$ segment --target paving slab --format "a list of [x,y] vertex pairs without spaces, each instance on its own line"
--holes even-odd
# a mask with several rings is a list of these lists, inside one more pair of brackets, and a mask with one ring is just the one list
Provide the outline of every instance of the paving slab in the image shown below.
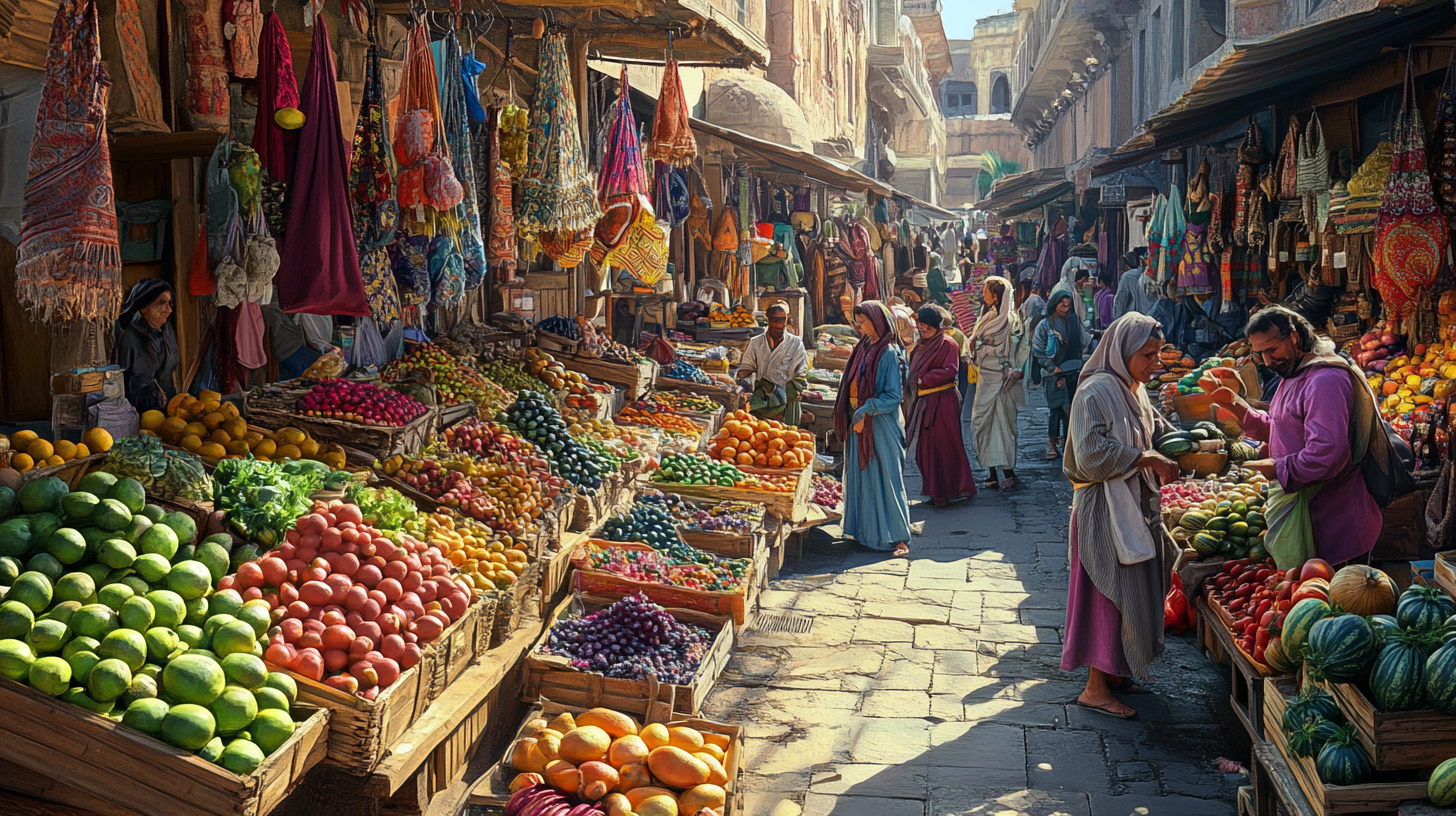
[[953,787],[933,790],[927,816],[1090,816],[1090,806],[1086,794],[1073,792],[1028,790],[1009,792],[988,791],[965,787]]
[[924,816],[926,804],[924,800],[901,799],[864,796],[835,796],[813,793],[808,793],[805,798],[803,816]]
[[808,789],[811,794],[838,796],[926,799],[928,791],[929,767],[919,765],[842,764],[835,764],[828,770],[814,773]]
[[921,719],[866,719],[854,725],[849,750],[851,759],[858,763],[883,764],[912,764],[925,765],[930,743],[931,723]]

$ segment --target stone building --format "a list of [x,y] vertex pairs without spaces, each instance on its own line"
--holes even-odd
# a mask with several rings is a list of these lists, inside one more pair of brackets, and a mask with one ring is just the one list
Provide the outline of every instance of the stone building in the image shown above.
[[955,210],[977,201],[977,179],[980,173],[982,152],[993,151],[1003,160],[1016,163],[1024,170],[1032,169],[1032,156],[1010,118],[1013,96],[1011,84],[1019,32],[1019,17],[1014,12],[978,19],[972,40],[953,40],[949,42],[951,73],[940,83],[940,103],[945,116],[947,133],[946,192],[942,205]]

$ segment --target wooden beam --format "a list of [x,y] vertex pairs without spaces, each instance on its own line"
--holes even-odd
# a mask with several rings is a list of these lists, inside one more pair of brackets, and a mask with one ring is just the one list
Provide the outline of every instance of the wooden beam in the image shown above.
[[222,134],[212,131],[183,131],[179,132],[119,135],[111,136],[111,157],[114,162],[158,162],[211,156]]
[[199,355],[198,345],[202,332],[198,302],[188,291],[192,255],[196,242],[198,226],[195,163],[190,157],[170,160],[172,212],[171,236],[173,281],[174,321],[180,355],[179,367],[179,394],[190,388],[188,373],[193,370],[193,362]]

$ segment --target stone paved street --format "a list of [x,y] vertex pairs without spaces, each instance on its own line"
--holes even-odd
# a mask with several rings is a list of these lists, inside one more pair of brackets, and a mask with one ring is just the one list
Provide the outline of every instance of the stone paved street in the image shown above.
[[1249,742],[1229,711],[1227,671],[1201,657],[1189,637],[1171,637],[1148,693],[1123,698],[1141,713],[1135,722],[1079,710],[1074,703],[1087,675],[1059,671],[1066,585],[1069,484],[1045,457],[1045,416],[1038,393],[1022,413],[1020,489],[985,493],[949,509],[918,505],[919,476],[907,472],[912,521],[924,523],[907,562],[836,539],[838,528],[818,532],[763,596],[761,616],[812,618],[809,632],[779,631],[761,624],[740,634],[737,654],[705,706],[705,717],[746,724],[748,738],[746,801],[749,816],[798,812],[779,801],[789,799],[810,816],[946,816],[960,814],[1103,816],[1232,814],[1240,775],[1222,775],[1210,763],[1220,756],[1247,761]]

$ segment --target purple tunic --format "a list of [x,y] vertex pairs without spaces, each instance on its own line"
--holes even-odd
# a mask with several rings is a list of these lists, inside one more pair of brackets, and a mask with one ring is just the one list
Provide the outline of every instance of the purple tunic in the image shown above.
[[[1310,368],[1281,383],[1268,413],[1250,409],[1242,425],[1245,435],[1269,443],[1278,481],[1285,492],[1296,492],[1316,483],[1334,478],[1350,467],[1349,424],[1354,385],[1349,372],[1333,365]],[[1364,555],[1372,549],[1382,527],[1382,511],[1368,492],[1359,469],[1352,470],[1320,489],[1308,504],[1317,551],[1320,557],[1336,565]]]
[[1065,671],[1073,671],[1083,666],[1091,666],[1111,675],[1125,677],[1133,674],[1127,662],[1121,638],[1121,614],[1117,606],[1099,591],[1080,561],[1075,509],[1070,522],[1070,560],[1072,567],[1069,583],[1061,668]]
[[955,385],[959,369],[959,347],[951,337],[943,333],[934,339],[917,343],[911,354],[910,380],[916,381],[921,392],[937,388],[950,387],[915,399],[907,424],[907,434],[916,451],[916,462],[922,476],[924,494],[939,503],[972,496],[977,492],[964,444],[960,420],[960,397]]

